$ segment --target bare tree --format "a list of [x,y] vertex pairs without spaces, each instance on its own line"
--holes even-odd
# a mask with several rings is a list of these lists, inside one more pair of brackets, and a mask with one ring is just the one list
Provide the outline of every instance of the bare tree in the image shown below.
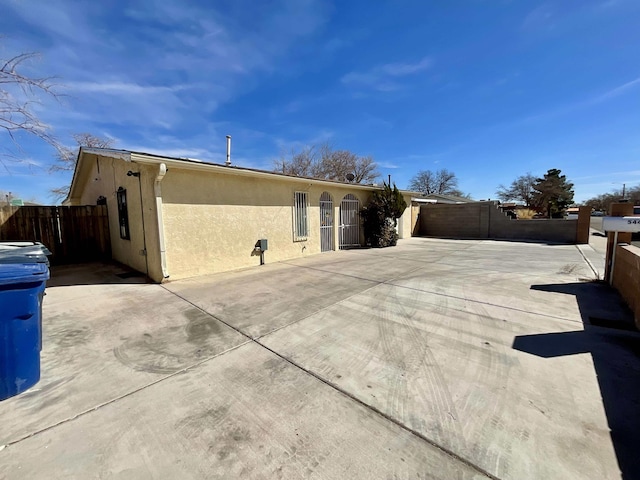
[[64,146],[59,146],[56,158],[56,163],[51,167],[51,171],[73,171],[76,165],[78,152],[80,147],[107,148],[112,148],[114,144],[114,140],[111,138],[104,138],[93,135],[89,133],[84,132],[71,135],[76,143],[76,148],[71,148]]
[[418,191],[424,195],[435,194],[440,194],[461,196],[462,192],[457,188],[458,184],[458,179],[454,173],[446,169],[442,169],[435,172],[428,170],[421,170],[412,178],[409,184],[409,190]]
[[[71,135],[77,144],[76,148],[71,148],[62,146],[58,148],[58,152],[56,158],[56,163],[49,169],[53,172],[58,171],[74,171],[76,165],[78,152],[80,147],[107,148],[112,148],[115,142],[110,138],[104,138],[93,135],[89,133],[84,132]],[[66,185],[61,187],[54,188],[50,190],[51,197],[57,200],[63,199],[68,195],[70,186]]]
[[[32,78],[20,72],[22,66],[28,61],[38,57],[37,53],[24,53],[5,60],[0,58],[0,128],[11,140],[16,147],[20,148],[16,135],[21,132],[38,137],[58,149],[58,141],[51,135],[49,126],[40,120],[33,110],[33,106],[38,103],[38,93],[58,98],[58,94],[54,91],[55,85],[51,77],[39,78]],[[4,157],[10,155],[8,148],[4,153]]]
[[536,183],[536,178],[530,172],[517,178],[513,181],[509,187],[500,184],[496,193],[499,199],[504,202],[512,200],[523,202],[527,207],[531,206],[534,192],[534,186]]
[[286,174],[290,175],[312,177],[318,168],[318,156],[316,147],[305,147],[300,150],[292,149],[287,153],[283,153],[278,159],[274,161],[274,170]]
[[323,179],[345,181],[350,173],[354,176],[352,181],[356,183],[373,183],[379,176],[376,163],[371,156],[362,157],[347,150],[334,150],[330,144],[326,142],[321,144],[305,147],[300,150],[292,150],[274,161],[274,170],[282,173],[299,176],[304,176]]
[[365,157],[358,157],[357,161],[354,162],[353,167],[353,173],[355,177],[354,182],[359,183],[372,183],[379,177],[379,173],[377,170],[377,165],[374,160],[370,155]]
[[626,200],[635,205],[640,205],[640,185],[634,187],[630,187],[626,189],[624,196],[622,191],[618,189],[608,193],[598,195],[589,199],[584,202],[584,205],[589,206],[596,210],[608,212],[610,204],[622,200]]

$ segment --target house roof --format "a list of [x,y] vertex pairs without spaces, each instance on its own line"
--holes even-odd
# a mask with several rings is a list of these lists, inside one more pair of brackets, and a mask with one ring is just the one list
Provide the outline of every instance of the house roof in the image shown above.
[[[201,170],[226,174],[230,174],[259,177],[278,177],[282,179],[298,182],[302,181],[320,184],[340,185],[351,188],[369,190],[382,188],[382,185],[370,184],[359,184],[342,181],[321,179],[310,177],[294,175],[259,169],[207,162],[195,159],[174,157],[135,151],[114,149],[81,147],[79,151],[68,197],[64,200],[63,204],[70,201],[77,193],[78,183],[89,168],[84,159],[86,154],[120,159],[128,162],[159,165],[163,163],[168,167],[192,170]],[[419,195],[415,192],[401,190],[401,193],[408,195]]]
[[422,198],[436,200],[436,202],[445,203],[467,203],[474,202],[474,200],[468,198],[450,195],[441,194],[437,194],[429,194],[422,197]]

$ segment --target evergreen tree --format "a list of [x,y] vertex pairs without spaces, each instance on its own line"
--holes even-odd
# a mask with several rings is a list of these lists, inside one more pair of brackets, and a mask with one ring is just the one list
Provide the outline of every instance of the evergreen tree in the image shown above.
[[573,183],[567,181],[566,176],[561,174],[561,170],[557,169],[549,169],[543,178],[537,178],[533,188],[532,205],[546,212],[548,218],[561,218],[566,208],[573,203],[573,198],[574,194],[573,187]]
[[396,245],[398,236],[395,230],[397,224],[397,220],[404,212],[408,205],[394,183],[393,189],[385,182],[382,190],[374,192],[368,204],[362,208],[360,213],[362,217],[366,243],[374,247],[384,247]]

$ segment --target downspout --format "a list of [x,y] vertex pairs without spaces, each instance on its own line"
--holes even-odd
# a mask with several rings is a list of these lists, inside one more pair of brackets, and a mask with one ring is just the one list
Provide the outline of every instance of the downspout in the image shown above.
[[160,251],[161,267],[162,274],[164,279],[169,278],[169,274],[167,268],[166,253],[162,207],[163,204],[161,190],[161,183],[167,171],[166,164],[161,163],[158,168],[158,172],[154,184],[154,191],[156,203],[156,208],[158,228],[159,248]]

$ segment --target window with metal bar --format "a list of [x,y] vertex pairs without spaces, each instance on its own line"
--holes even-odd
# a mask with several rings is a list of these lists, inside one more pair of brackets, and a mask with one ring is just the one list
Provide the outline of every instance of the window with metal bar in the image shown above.
[[129,240],[130,238],[127,202],[126,190],[121,187],[117,190],[117,201],[119,222],[120,238]]
[[308,213],[308,197],[307,192],[295,192],[294,197],[294,240],[297,241],[306,240],[309,234]]

